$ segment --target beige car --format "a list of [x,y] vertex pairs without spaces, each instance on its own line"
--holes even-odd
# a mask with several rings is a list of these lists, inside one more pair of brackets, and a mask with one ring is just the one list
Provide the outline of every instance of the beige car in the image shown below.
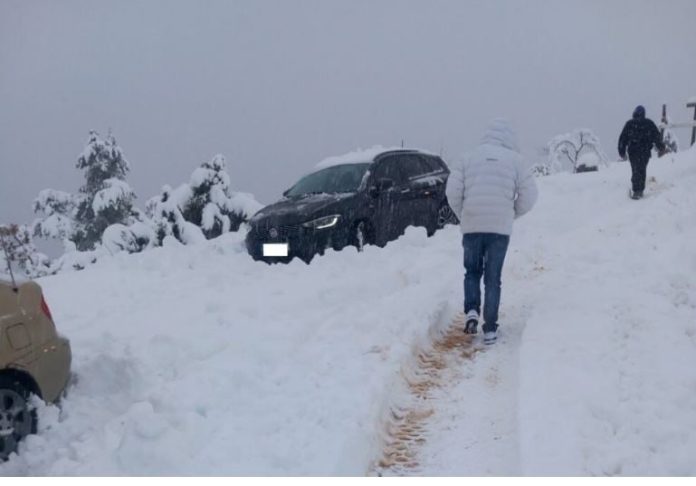
[[58,334],[40,286],[32,281],[15,284],[0,279],[0,461],[7,459],[12,452],[16,451],[19,441],[37,429],[37,415],[29,400],[32,394],[49,403],[57,401],[67,386],[70,377],[71,351],[69,341]]

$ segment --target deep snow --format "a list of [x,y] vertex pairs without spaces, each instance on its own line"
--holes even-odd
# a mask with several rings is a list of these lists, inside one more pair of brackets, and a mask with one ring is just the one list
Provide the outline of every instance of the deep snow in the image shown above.
[[[136,255],[119,254],[86,270],[40,280],[59,328],[71,339],[79,381],[61,407],[41,407],[41,432],[25,441],[20,454],[0,466],[0,475],[138,475],[142,474],[199,475],[364,475],[379,454],[381,427],[385,412],[401,392],[399,369],[433,328],[446,326],[461,304],[461,247],[458,227],[449,227],[428,239],[420,228],[382,249],[369,246],[362,255],[351,249],[317,258],[308,266],[301,262],[270,266],[250,260],[243,250],[241,233],[193,246],[168,246]],[[638,201],[628,199],[629,164],[619,163],[597,173],[563,174],[540,179],[540,200],[534,211],[516,222],[504,274],[500,342],[451,372],[452,382],[437,393],[417,474],[601,475],[605,474],[696,475],[696,280],[696,194],[696,150],[651,161],[646,199]]]

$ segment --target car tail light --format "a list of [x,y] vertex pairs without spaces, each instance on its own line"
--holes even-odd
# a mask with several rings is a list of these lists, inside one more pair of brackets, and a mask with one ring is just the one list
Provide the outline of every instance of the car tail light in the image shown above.
[[41,309],[44,314],[49,320],[53,321],[52,315],[44,297],[42,295],[41,304]]

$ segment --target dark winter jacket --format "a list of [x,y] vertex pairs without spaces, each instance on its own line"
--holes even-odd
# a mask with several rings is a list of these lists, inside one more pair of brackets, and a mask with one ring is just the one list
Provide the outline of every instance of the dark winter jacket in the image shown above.
[[626,123],[619,138],[618,149],[619,155],[625,159],[627,150],[629,155],[649,157],[654,144],[661,153],[665,148],[660,132],[653,121],[645,117],[645,110],[642,106],[638,106],[633,113],[633,118]]

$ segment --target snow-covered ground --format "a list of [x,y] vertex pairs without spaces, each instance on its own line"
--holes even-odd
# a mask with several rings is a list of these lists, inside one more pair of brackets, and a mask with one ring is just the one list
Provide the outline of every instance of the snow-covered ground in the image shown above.
[[[84,271],[41,280],[59,328],[71,339],[78,382],[60,408],[42,407],[40,433],[28,439],[17,456],[0,466],[0,475],[364,475],[379,456],[385,413],[402,392],[400,369],[433,329],[446,327],[461,305],[461,249],[458,228],[452,226],[428,239],[420,228],[382,249],[370,247],[362,254],[349,249],[304,263],[268,266],[251,260],[244,252],[241,235],[228,235],[198,246],[168,246],[136,255],[118,255]],[[447,371],[452,381],[433,393],[425,441],[418,453],[421,475],[499,474],[518,475],[696,475],[696,248],[696,150],[651,161],[646,199],[635,202],[627,197],[630,168],[624,162],[597,173],[563,174],[540,179],[540,200],[533,212],[516,222],[504,273],[500,342]]]

